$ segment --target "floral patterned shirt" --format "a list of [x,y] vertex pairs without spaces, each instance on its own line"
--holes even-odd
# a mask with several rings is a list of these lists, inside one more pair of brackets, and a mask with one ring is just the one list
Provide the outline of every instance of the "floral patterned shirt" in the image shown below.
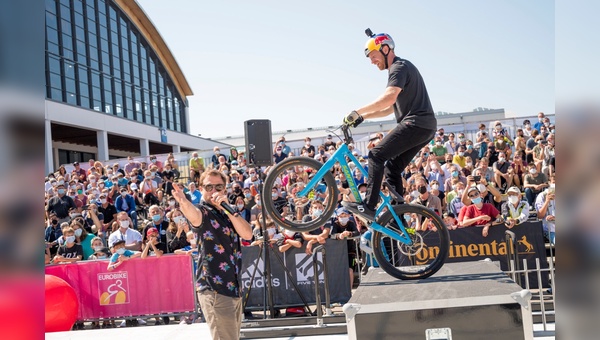
[[200,291],[209,290],[231,297],[240,297],[241,293],[239,277],[242,264],[242,256],[240,243],[240,239],[228,217],[210,206],[201,203],[199,207],[203,221],[201,226],[192,228],[197,232],[200,245],[197,277],[197,281]]

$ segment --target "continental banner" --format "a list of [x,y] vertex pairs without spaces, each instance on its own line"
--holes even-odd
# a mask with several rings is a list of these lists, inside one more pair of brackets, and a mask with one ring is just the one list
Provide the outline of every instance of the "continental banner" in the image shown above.
[[[487,238],[482,236],[482,228],[476,227],[468,227],[449,231],[450,237],[450,245],[448,262],[478,261],[489,257],[492,261],[499,261],[502,270],[506,271],[510,269],[507,259],[507,246],[505,240],[505,231],[510,230],[503,225],[490,227]],[[516,234],[517,244],[516,250],[519,256],[519,268],[523,270],[523,259],[527,260],[527,269],[536,269],[536,258],[540,259],[540,268],[548,268],[543,230],[541,221],[527,222],[509,229]],[[417,257],[417,263],[425,263],[438,251],[437,247],[426,248],[422,255]],[[538,288],[537,274],[533,273],[529,275],[530,288]],[[543,287],[548,287],[548,275],[542,272]],[[522,286],[525,287],[525,277],[522,277]]]
[[[273,287],[273,299],[275,306],[280,307],[304,305],[291,280],[297,285],[299,291],[304,297],[308,303],[314,304],[316,300],[314,278],[314,269],[312,255],[306,254],[304,245],[300,248],[292,248],[282,254],[275,246],[269,250],[271,269],[270,279]],[[325,273],[321,252],[317,256],[317,273],[321,287],[321,298],[324,302],[324,280],[326,275],[329,282],[331,302],[345,303],[351,298],[347,253],[347,241],[340,241],[328,239],[325,246],[327,266],[327,273]],[[244,297],[248,290],[252,286],[246,307],[261,307],[265,305],[265,295],[266,291],[264,257],[258,246],[242,247],[242,270],[241,281],[244,288]],[[291,273],[291,278],[285,273],[284,266]],[[255,271],[254,280],[250,279]]]

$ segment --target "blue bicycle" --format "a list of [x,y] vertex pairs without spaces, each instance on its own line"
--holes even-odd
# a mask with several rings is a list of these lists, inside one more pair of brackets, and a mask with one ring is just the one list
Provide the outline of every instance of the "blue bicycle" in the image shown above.
[[[347,145],[353,141],[349,126],[344,124],[340,128],[344,135],[343,143],[325,163],[306,157],[291,157],[274,166],[266,176],[262,200],[268,215],[279,225],[288,230],[299,232],[308,232],[323,226],[331,219],[341,199],[338,186],[346,182],[350,192],[346,199],[362,202],[348,162],[353,162],[356,168],[366,177],[367,173],[350,151]],[[388,186],[389,194],[380,193],[381,200],[376,212],[376,219],[367,226],[373,230],[372,247],[376,258],[381,268],[393,277],[406,280],[427,278],[437,272],[443,265],[447,257],[450,244],[448,231],[442,219],[433,211],[421,205],[405,203],[403,197]],[[288,205],[292,210],[282,208],[281,203],[274,200],[271,194],[272,189],[282,180],[287,182]],[[322,214],[315,218],[302,218],[308,211],[309,205],[314,200],[322,201],[324,208]],[[337,170],[338,180],[334,176],[333,169]]]

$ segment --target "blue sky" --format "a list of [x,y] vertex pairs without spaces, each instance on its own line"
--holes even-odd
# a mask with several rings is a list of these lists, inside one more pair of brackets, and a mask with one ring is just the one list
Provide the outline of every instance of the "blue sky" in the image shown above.
[[243,121],[250,119],[271,119],[273,131],[332,125],[339,123],[347,112],[371,102],[384,91],[387,79],[387,71],[380,71],[364,57],[365,28],[390,34],[396,42],[396,54],[413,62],[424,78],[435,111],[465,112],[477,107],[502,108],[516,115],[534,115],[538,112],[554,113],[555,90],[554,67],[555,18],[553,1],[539,0],[526,1],[518,0],[488,1],[469,0],[395,1],[246,1],[138,0],[169,46],[196,95],[189,97],[191,133],[213,138],[243,134]]

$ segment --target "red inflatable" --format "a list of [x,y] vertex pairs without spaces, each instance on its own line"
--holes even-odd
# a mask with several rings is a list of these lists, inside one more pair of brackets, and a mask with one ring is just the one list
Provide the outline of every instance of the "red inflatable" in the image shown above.
[[45,332],[51,332],[66,331],[70,330],[76,320],[79,307],[78,299],[74,289],[65,281],[58,277],[51,275],[45,275]]

